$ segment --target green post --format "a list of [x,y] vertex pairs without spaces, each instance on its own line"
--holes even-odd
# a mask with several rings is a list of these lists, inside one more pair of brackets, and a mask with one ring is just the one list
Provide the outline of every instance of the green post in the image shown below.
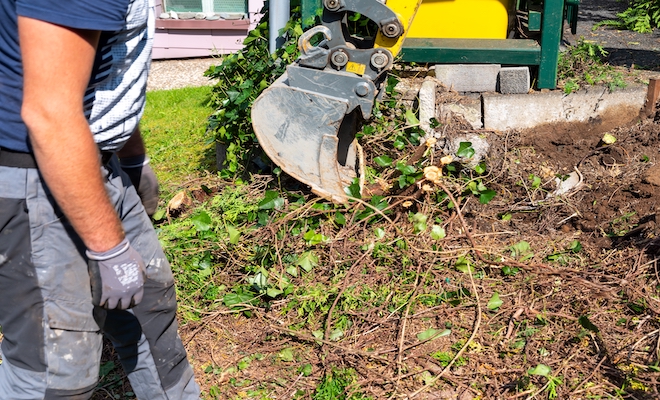
[[322,4],[321,0],[301,0],[301,10],[303,25],[303,29],[306,29],[310,27],[308,24],[309,21],[313,21],[313,19],[316,15],[317,9],[322,8]]
[[564,0],[545,0],[544,3],[541,42],[541,61],[539,67],[539,73],[537,87],[540,88],[555,89],[557,84],[557,68],[559,53],[559,47],[562,35],[562,31],[564,10]]

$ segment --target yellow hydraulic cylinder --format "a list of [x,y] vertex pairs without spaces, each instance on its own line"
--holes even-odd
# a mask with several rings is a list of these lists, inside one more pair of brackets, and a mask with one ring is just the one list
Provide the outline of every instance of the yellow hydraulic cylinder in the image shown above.
[[413,21],[407,34],[407,38],[469,38],[492,39],[506,39],[509,30],[510,20],[514,12],[514,0],[423,0],[417,11]]

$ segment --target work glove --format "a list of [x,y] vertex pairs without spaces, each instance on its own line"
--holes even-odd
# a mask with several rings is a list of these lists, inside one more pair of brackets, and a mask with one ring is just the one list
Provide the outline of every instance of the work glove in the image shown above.
[[141,256],[130,245],[129,240],[125,239],[120,243],[108,251],[103,252],[85,251],[89,260],[88,264],[91,284],[92,304],[108,309],[127,309],[139,304],[143,296],[143,287],[146,275],[145,266]]
[[157,208],[159,199],[159,186],[157,178],[153,170],[149,164],[149,159],[144,155],[120,159],[121,168],[126,172],[135,188],[148,215],[153,216]]

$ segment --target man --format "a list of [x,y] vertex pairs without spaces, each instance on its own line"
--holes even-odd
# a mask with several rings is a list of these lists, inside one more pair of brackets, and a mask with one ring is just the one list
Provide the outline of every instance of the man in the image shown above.
[[118,0],[73,0],[57,2],[46,0],[0,0],[0,203],[0,325],[3,330],[0,399],[89,399],[97,383],[102,331],[113,341],[138,399],[199,399],[199,391],[178,334],[175,317],[176,301],[172,274],[148,217],[112,150],[99,151],[86,116],[90,91],[102,88],[104,79],[94,82],[106,68],[113,68],[101,62],[112,33],[132,29],[130,24],[145,25],[149,7],[140,1]]

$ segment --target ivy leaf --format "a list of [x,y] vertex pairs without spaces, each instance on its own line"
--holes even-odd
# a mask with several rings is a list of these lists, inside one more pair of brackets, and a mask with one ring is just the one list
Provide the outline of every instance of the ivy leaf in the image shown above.
[[578,321],[581,326],[586,329],[595,333],[599,333],[599,328],[590,321],[588,317],[583,315],[578,318]]
[[449,335],[451,332],[451,330],[447,329],[441,331],[431,328],[417,334],[417,338],[421,341],[425,341],[431,339],[433,339]]
[[260,210],[281,209],[284,205],[284,199],[280,196],[278,192],[276,191],[267,190],[264,199],[260,202],[258,206]]
[[542,364],[538,364],[536,367],[532,368],[527,371],[530,375],[537,375],[547,377],[549,376],[551,372],[551,368],[549,366]]
[[498,293],[496,291],[488,302],[487,306],[489,310],[497,310],[503,303],[503,302],[500,298]]
[[488,204],[497,194],[497,192],[491,189],[486,189],[488,190],[483,191],[480,193],[479,202],[482,204]]
[[379,156],[374,159],[374,162],[378,165],[382,167],[387,167],[391,166],[393,160],[389,157],[384,155],[383,156]]
[[406,121],[409,126],[419,125],[419,120],[410,108],[407,108],[405,114]]
[[461,158],[471,158],[474,156],[475,152],[471,142],[460,142],[459,147],[456,153],[457,156]]
[[290,266],[286,268],[286,272],[290,275],[294,277],[297,277],[298,275],[298,268],[295,266]]
[[204,211],[202,211],[192,217],[192,222],[195,227],[198,231],[207,231],[211,229],[211,225],[212,221],[210,215]]
[[307,272],[309,272],[318,265],[318,258],[312,251],[308,251],[301,254],[296,263],[300,267]]
[[253,295],[244,293],[227,293],[223,298],[223,302],[225,306],[230,307],[239,304],[247,304],[251,302],[254,297]]
[[234,245],[238,243],[241,235],[240,231],[239,231],[233,226],[229,225],[228,224],[226,228],[230,238],[230,243]]
[[446,237],[446,233],[444,228],[441,226],[437,225],[433,225],[432,228],[431,232],[431,236],[434,240],[438,240],[442,239]]

